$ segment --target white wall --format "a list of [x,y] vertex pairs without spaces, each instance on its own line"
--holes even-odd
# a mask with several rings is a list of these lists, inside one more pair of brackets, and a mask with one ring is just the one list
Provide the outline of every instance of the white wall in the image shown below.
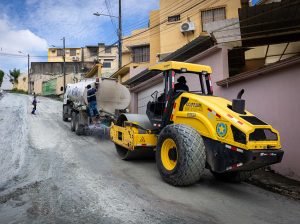
[[13,84],[10,82],[10,78],[9,76],[5,74],[3,78],[3,83],[2,81],[1,89],[6,90],[11,90],[13,88]]
[[162,82],[158,84],[146,89],[142,91],[138,92],[138,114],[146,114],[147,104],[150,100],[152,100],[151,94],[157,91],[159,92],[158,97],[163,92],[164,86],[163,82]]

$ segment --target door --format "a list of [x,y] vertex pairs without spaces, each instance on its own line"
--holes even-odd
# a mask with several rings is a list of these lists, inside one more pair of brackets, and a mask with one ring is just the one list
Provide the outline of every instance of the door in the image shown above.
[[42,95],[56,95],[56,79],[51,79],[53,80],[49,80],[42,83]]

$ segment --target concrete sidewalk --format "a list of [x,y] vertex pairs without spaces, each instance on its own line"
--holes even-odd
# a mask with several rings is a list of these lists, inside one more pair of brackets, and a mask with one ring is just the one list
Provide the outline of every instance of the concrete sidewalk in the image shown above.
[[300,182],[286,177],[274,172],[274,171],[267,168],[268,169],[261,169],[256,171],[253,175],[247,182],[254,185],[265,189],[288,197],[296,200],[300,200]]

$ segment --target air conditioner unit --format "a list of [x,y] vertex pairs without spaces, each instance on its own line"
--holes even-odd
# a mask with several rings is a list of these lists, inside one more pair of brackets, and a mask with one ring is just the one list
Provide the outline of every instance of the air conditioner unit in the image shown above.
[[193,31],[195,30],[195,24],[192,22],[184,22],[186,23],[182,23],[180,29],[182,33]]
[[74,61],[78,61],[80,59],[76,56],[72,56],[72,60]]

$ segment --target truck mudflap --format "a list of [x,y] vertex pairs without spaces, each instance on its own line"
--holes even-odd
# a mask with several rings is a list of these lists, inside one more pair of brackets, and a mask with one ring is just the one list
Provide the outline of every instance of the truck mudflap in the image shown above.
[[219,173],[235,171],[248,171],[253,170],[270,165],[281,162],[283,157],[284,151],[279,149],[265,150],[246,150],[224,143],[222,143],[206,138],[204,140],[207,150],[207,164],[212,171]]

